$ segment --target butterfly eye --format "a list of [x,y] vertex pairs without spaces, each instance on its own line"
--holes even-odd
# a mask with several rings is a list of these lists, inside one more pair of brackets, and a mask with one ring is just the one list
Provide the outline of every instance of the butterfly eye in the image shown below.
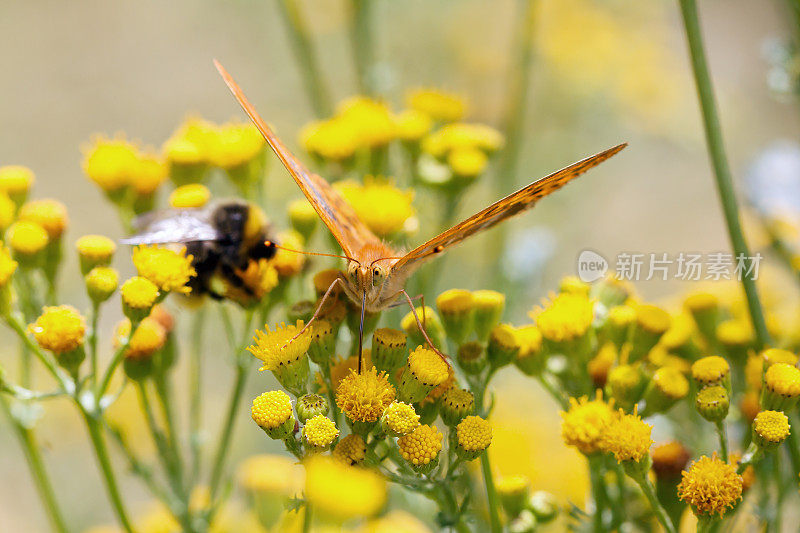
[[376,267],[373,271],[373,275],[376,277],[380,276],[381,273],[379,269],[377,268]]

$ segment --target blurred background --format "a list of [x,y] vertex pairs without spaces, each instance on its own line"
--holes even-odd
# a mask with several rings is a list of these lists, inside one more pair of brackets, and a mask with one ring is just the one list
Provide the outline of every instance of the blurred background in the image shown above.
[[[516,323],[565,275],[575,274],[577,254],[588,247],[612,260],[619,252],[665,253],[725,251],[729,247],[708,161],[676,3],[659,0],[537,0],[535,13],[530,84],[516,182],[520,186],[578,159],[626,140],[630,148],[508,226],[508,253],[499,257],[483,253],[491,244],[492,232],[450,253],[439,287],[490,288],[491,273],[501,268],[525,288],[510,305],[505,318]],[[189,113],[219,122],[243,116],[210,62],[218,57],[237,78],[261,112],[294,150],[301,126],[314,119],[278,8],[272,0],[81,1],[77,2],[4,0],[0,6],[0,43],[3,78],[0,90],[0,165],[25,164],[37,174],[34,196],[61,199],[70,210],[69,247],[80,235],[98,232],[117,238],[124,234],[113,208],[81,172],[81,148],[97,133],[121,133],[158,148]],[[405,90],[421,86],[442,88],[467,97],[470,119],[502,128],[512,61],[512,39],[520,19],[520,2],[513,0],[374,0],[374,81],[381,95],[396,109],[401,109]],[[740,180],[758,155],[773,143],[799,136],[797,100],[779,92],[781,80],[769,58],[777,45],[791,38],[790,16],[781,1],[703,0],[699,4],[729,157],[735,177]],[[509,374],[500,380],[493,456],[498,473],[528,473],[535,486],[580,504],[586,491],[582,461],[560,441],[557,409],[532,383]],[[58,496],[71,521],[82,528],[112,520],[86,436],[71,405],[63,399],[50,404],[39,431]],[[305,0],[298,3],[309,25],[326,83],[336,101],[357,93],[348,32],[349,3],[342,0]],[[47,525],[16,439],[0,419],[0,531],[44,531]],[[270,375],[253,376],[233,441],[233,464],[250,454],[273,449],[247,415],[249,398],[276,386]],[[207,423],[212,429],[218,425],[231,371],[221,345],[211,342],[208,357],[206,387]],[[281,206],[300,194],[284,170],[272,158],[267,184],[269,205]],[[82,309],[88,305],[72,254],[61,278],[63,300]],[[497,199],[497,187],[488,176],[463,199],[460,212],[465,216]],[[689,288],[686,282],[649,281],[636,284],[645,299],[657,300]],[[141,422],[135,399],[123,397],[114,415],[134,429]],[[124,475],[123,489],[134,511],[149,505],[139,482]],[[3,330],[0,362],[17,347]],[[422,228],[416,240],[430,236],[424,221],[434,215],[419,205]],[[107,311],[102,331],[110,331],[122,313]],[[115,263],[126,276],[134,270],[123,253]],[[270,215],[279,228],[288,226],[282,208]],[[476,271],[453,267],[468,262]]]

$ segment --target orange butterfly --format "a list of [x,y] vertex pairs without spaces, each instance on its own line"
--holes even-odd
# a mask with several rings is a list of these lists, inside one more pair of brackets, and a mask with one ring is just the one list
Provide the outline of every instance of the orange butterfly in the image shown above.
[[[417,316],[410,298],[404,289],[405,281],[426,261],[468,238],[534,206],[539,199],[550,194],[584,172],[613,156],[628,145],[621,144],[580,161],[537,181],[502,199],[407,253],[398,253],[374,235],[358,217],[351,206],[320,176],[310,171],[289,151],[260,116],[228,72],[215,60],[215,65],[232,93],[260,131],[271,148],[290,173],[308,200],[340,245],[348,262],[345,273],[340,273],[323,297],[323,302],[337,284],[341,284],[345,292],[354,303],[361,306],[362,324],[364,312],[376,312],[387,308],[402,294],[411,307],[421,332],[434,350],[444,357],[431,342]],[[359,352],[359,372],[362,361]],[[306,327],[317,317],[316,313]]]

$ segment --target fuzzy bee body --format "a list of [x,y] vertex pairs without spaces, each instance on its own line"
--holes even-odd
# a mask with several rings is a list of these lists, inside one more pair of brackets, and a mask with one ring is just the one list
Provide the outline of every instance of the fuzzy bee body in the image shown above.
[[207,294],[217,299],[224,298],[224,293],[215,286],[214,278],[221,277],[235,288],[250,292],[240,274],[253,261],[273,258],[276,249],[270,236],[271,228],[262,210],[253,204],[239,200],[218,201],[206,207],[197,209],[171,209],[149,212],[137,218],[134,224],[137,234],[121,241],[126,244],[181,244],[186,246],[186,253],[193,256],[192,264],[198,274],[188,282],[194,295]]

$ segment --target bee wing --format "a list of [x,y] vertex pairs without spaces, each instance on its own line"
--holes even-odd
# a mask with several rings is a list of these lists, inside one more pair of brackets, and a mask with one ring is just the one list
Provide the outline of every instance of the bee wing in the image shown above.
[[210,223],[208,210],[190,209],[180,209],[178,210],[165,210],[148,213],[137,218],[134,223],[137,234],[121,240],[120,243],[133,245],[144,244],[184,243],[200,241],[212,241],[219,240],[221,236],[216,228]]

